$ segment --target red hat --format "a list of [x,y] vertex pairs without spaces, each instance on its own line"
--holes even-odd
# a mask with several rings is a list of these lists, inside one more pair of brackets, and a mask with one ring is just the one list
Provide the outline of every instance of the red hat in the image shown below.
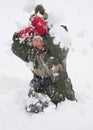
[[35,30],[40,36],[44,36],[46,34],[48,27],[48,26],[46,22],[45,20],[44,22],[44,19],[38,16],[33,16],[31,20],[33,27],[34,25]]

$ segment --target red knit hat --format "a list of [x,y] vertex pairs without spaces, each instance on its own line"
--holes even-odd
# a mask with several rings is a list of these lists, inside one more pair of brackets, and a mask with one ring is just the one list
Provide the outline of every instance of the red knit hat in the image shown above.
[[34,25],[35,31],[39,34],[37,35],[44,36],[46,33],[48,28],[48,24],[47,26],[46,20],[45,22],[44,19],[38,16],[33,16],[31,20],[33,27]]

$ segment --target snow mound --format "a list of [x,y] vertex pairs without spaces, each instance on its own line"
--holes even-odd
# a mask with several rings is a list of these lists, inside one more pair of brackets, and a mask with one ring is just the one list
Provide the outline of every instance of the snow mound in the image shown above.
[[[93,10],[93,0],[76,0],[78,1],[72,0],[60,0],[56,1],[52,0],[51,1],[47,0],[19,0],[21,1],[16,0],[12,1],[8,0],[7,1],[3,0],[0,5],[0,14],[1,20],[0,29],[0,130],[29,130],[33,129],[34,130],[52,130],[50,129],[57,130],[93,130],[93,75],[93,57],[92,59],[93,53],[93,32],[92,28],[93,20],[92,14]],[[33,12],[34,6],[39,3],[45,5],[46,11],[52,16],[49,17],[50,23],[56,24],[51,31],[51,34],[57,36],[55,40],[54,39],[55,44],[61,41],[61,40],[67,43],[67,47],[69,45],[70,41],[66,41],[68,34],[65,32],[65,40],[61,34],[65,30],[60,30],[59,26],[60,24],[67,25],[71,39],[71,49],[68,55],[67,64],[68,73],[72,81],[74,90],[75,90],[78,102],[72,102],[67,100],[59,104],[57,109],[52,103],[43,113],[35,114],[30,114],[25,111],[25,105],[27,101],[27,96],[29,83],[32,77],[32,74],[27,67],[24,62],[17,57],[13,54],[11,52],[12,34],[16,31],[27,25],[30,14],[32,10]],[[62,41],[62,47],[64,46]]]

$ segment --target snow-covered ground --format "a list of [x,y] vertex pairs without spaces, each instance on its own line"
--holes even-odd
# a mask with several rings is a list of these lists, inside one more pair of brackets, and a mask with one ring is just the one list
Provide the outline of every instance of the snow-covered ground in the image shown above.
[[[50,0],[9,0],[0,0],[0,130],[58,130],[93,130],[93,78],[93,57],[93,17],[93,0],[56,0],[58,1]],[[32,115],[25,112],[24,108],[27,101],[28,86],[30,81],[32,77],[32,74],[25,63],[22,61],[11,52],[12,34],[23,27],[27,26],[29,18],[31,14],[30,13],[33,9],[36,3],[42,3],[45,7],[47,12],[51,15],[51,19],[54,23],[59,22],[68,26],[69,32],[72,42],[71,49],[68,55],[67,66],[69,77],[71,78],[78,102],[72,102],[67,100],[59,104],[57,109],[55,109],[55,106],[51,104],[43,113],[37,114]]]

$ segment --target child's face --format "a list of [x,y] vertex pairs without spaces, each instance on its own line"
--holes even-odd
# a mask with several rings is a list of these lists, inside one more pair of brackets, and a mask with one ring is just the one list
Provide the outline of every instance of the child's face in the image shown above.
[[44,46],[43,40],[42,39],[38,37],[39,38],[32,38],[32,42],[31,40],[33,47],[34,47],[38,49],[38,50],[42,50]]

